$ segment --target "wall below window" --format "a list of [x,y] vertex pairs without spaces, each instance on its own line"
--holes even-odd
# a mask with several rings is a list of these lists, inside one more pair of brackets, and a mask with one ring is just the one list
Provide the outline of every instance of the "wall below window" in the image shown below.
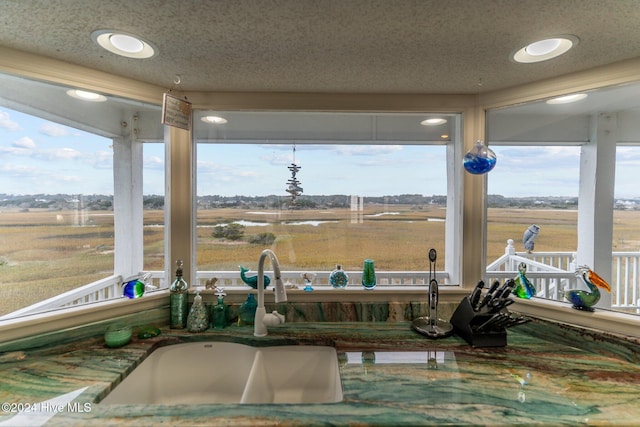
[[[307,322],[396,322],[409,321],[428,314],[428,304],[425,300],[403,301],[370,301],[362,302],[344,301],[306,302],[266,303],[267,313],[276,310],[285,315],[286,323]],[[97,338],[102,336],[107,326],[115,323],[130,325],[133,329],[133,335],[136,336],[138,330],[145,326],[167,327],[169,318],[168,301],[166,294],[163,299],[155,299],[153,306],[148,305],[144,309],[115,317],[73,326],[64,327],[60,321],[54,322],[60,325],[60,329],[47,331],[13,339],[0,344],[0,352],[14,352],[84,339]],[[236,325],[238,321],[238,314],[241,302],[237,301],[228,303],[227,319],[228,325]],[[446,320],[450,318],[458,303],[443,302],[438,305],[438,317]],[[117,301],[132,309],[135,305],[135,300]],[[211,306],[210,300],[205,299],[207,307]],[[69,318],[68,324],[79,319]],[[99,304],[94,304],[94,308],[99,312]]]

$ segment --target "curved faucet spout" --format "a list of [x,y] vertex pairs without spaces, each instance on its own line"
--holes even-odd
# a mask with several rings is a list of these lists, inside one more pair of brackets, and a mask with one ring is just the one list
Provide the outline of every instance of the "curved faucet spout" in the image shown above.
[[256,313],[254,323],[254,336],[267,336],[267,325],[271,326],[280,324],[285,322],[284,316],[275,311],[267,315],[264,304],[264,263],[267,257],[270,258],[274,273],[275,279],[275,303],[287,301],[286,291],[281,276],[279,262],[274,252],[268,249],[264,249],[260,256],[258,266],[258,280],[257,287],[258,297]]

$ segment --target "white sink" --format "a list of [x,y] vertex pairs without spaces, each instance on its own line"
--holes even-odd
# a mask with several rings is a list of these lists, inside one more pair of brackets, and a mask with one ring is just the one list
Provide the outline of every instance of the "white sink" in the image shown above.
[[330,347],[285,346],[265,348],[258,351],[240,403],[320,403],[339,402],[343,398],[336,351]]
[[259,348],[235,343],[213,342],[200,342],[173,345],[157,349],[125,378],[101,403],[108,404],[162,404],[167,405],[190,404],[229,403],[264,404],[269,403],[324,403],[339,402],[343,399],[336,351],[333,347],[315,346],[288,346]]

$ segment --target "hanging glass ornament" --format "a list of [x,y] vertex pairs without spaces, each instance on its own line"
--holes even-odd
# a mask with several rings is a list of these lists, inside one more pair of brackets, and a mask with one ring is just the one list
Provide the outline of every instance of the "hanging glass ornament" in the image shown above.
[[463,166],[470,174],[484,174],[490,172],[495,167],[497,159],[495,153],[480,140],[477,140],[473,148],[466,153],[463,159]]

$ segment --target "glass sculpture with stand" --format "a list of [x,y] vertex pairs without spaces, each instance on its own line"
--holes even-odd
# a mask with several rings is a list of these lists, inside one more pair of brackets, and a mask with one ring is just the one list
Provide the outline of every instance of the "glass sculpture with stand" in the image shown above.
[[453,326],[449,322],[439,318],[437,311],[439,292],[435,266],[437,255],[436,249],[431,248],[428,255],[430,263],[429,280],[429,291],[428,289],[429,298],[428,315],[425,317],[420,317],[414,320],[411,325],[413,329],[429,338],[441,338],[450,336],[453,332]]

